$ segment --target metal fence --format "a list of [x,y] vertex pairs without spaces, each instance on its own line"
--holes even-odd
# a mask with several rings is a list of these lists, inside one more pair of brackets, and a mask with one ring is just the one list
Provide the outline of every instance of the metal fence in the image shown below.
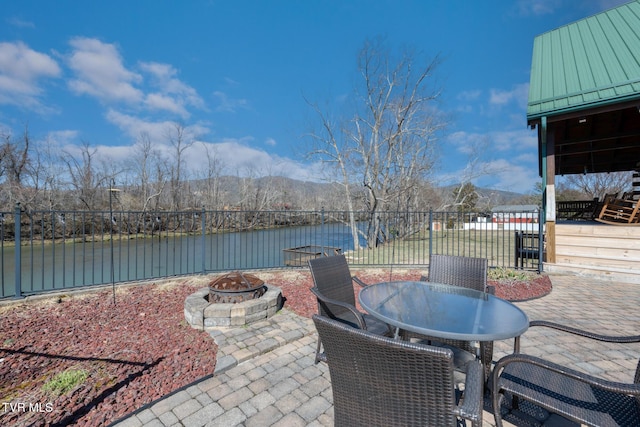
[[[540,229],[538,213],[512,213],[485,215],[455,212],[380,212],[373,221],[364,213],[337,211],[235,211],[127,212],[45,211],[23,212],[17,205],[13,212],[0,212],[0,298],[23,296],[55,290],[220,271],[297,267],[304,266],[309,258],[338,253],[346,254],[352,266],[386,266],[395,265],[427,267],[430,253],[470,256],[488,258],[491,267],[539,269],[538,256],[531,243],[525,243],[528,251],[516,250],[518,230],[534,236]],[[376,236],[372,236],[370,227],[374,221],[378,224]],[[355,233],[348,224],[351,218],[355,226]]]

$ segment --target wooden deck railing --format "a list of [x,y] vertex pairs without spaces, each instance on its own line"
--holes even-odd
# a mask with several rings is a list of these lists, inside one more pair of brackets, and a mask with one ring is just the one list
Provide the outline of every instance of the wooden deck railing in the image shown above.
[[556,201],[556,218],[559,219],[588,220],[594,219],[598,214],[601,206],[597,197],[592,200],[572,201]]

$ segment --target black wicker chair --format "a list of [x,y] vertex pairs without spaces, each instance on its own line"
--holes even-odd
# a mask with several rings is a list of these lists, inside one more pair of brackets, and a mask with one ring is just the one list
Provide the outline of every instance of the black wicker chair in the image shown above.
[[480,258],[432,254],[430,257],[428,281],[432,282],[441,283],[473,289],[483,292],[488,292],[487,287],[487,278],[488,262],[486,258]]
[[[311,290],[317,298],[319,314],[335,319],[354,327],[367,330],[375,334],[392,336],[393,331],[387,324],[366,313],[361,313],[355,306],[354,281],[361,286],[367,285],[356,277],[352,277],[344,254],[336,256],[322,257],[309,260],[309,265],[314,284]],[[316,363],[324,360],[321,340],[319,340],[316,355]]]
[[[472,289],[492,294],[495,294],[495,287],[487,285],[487,278],[488,262],[486,258],[480,258],[432,254],[430,257],[428,278],[424,277],[421,279],[436,283],[440,283]],[[493,342],[480,342],[480,349],[481,360],[484,366],[485,380],[489,379],[493,355]],[[445,340],[438,338],[425,337],[421,336],[422,339],[428,339],[459,348],[470,353],[474,353],[477,351],[470,342],[454,340]],[[468,359],[461,358],[463,361]]]
[[[494,415],[497,427],[502,427],[503,408],[502,403],[504,396],[510,396],[514,407],[527,403],[531,403],[575,422],[590,426],[640,426],[640,359],[635,372],[634,384],[630,384],[610,381],[591,375],[533,356],[518,353],[502,357],[496,364],[492,375],[493,405]],[[529,327],[540,326],[547,327],[598,341],[616,343],[631,343],[640,342],[640,336],[611,336],[601,335],[547,321],[531,321]],[[519,348],[518,341],[515,349]]]
[[467,372],[463,404],[456,404],[456,395],[453,376],[453,352],[448,349],[395,340],[351,327],[323,316],[314,315],[313,320],[325,348],[332,386],[334,407],[334,422],[336,427],[345,426],[405,426],[414,425],[439,427],[465,425],[465,420],[478,427],[482,425],[482,403],[483,385],[481,364],[476,361],[467,365]]

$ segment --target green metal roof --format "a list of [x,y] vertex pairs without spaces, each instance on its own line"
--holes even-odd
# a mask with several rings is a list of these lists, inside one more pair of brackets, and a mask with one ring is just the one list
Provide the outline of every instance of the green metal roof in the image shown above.
[[640,0],[637,0],[537,36],[534,41],[527,114],[529,120],[636,99],[640,99]]

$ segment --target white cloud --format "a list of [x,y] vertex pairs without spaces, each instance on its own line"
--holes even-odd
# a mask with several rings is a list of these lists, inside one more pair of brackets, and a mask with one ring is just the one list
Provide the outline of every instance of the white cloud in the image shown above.
[[[223,167],[218,172],[223,175],[259,177],[268,175],[283,176],[305,181],[318,181],[322,175],[324,168],[321,163],[303,163],[291,158],[278,156],[257,148],[251,147],[248,143],[252,138],[243,139],[227,139],[215,142],[198,141],[183,152],[184,157],[190,178],[205,176],[209,167],[207,153],[215,155],[218,162]],[[91,147],[97,150],[97,160],[122,164],[136,155],[136,146],[111,146],[99,145]],[[174,159],[174,149],[163,139],[157,142],[151,136],[155,148],[159,153],[169,159]],[[80,154],[80,146],[71,144],[65,144],[61,142],[65,151],[76,155]],[[163,124],[156,124],[147,128],[157,134],[167,131]],[[135,121],[130,117],[131,122]]]
[[6,42],[0,42],[0,104],[11,104],[30,109],[41,110],[46,109],[40,100],[43,90],[40,84],[42,79],[60,77],[61,70],[56,61],[47,55],[33,50],[21,42],[12,43]]
[[476,108],[473,103],[477,101],[481,97],[482,91],[480,90],[470,90],[461,92],[456,96],[456,99],[462,102],[456,107],[456,111],[463,113],[470,113],[475,112]]
[[[117,126],[122,131],[135,140],[142,134],[146,134],[154,144],[168,144],[168,134],[174,129],[176,122],[167,120],[159,121],[148,121],[135,116],[126,114],[110,109],[106,115],[107,120]],[[184,126],[184,136],[187,141],[196,139],[200,136],[208,134],[209,130],[205,124],[197,123],[192,125]]]
[[461,176],[478,176],[472,180],[475,185],[515,192],[529,192],[537,180],[537,132],[526,129],[520,130],[496,131],[484,133],[455,132],[448,137],[447,141],[456,148],[457,152],[475,157],[467,160],[473,163],[473,170],[462,169],[451,172],[441,176],[441,180],[447,183],[459,182]]
[[496,152],[510,151],[519,152],[528,150],[534,153],[537,148],[537,133],[528,129],[517,130],[497,131],[482,133],[477,133],[461,131],[455,132],[448,136],[447,141],[451,144],[456,147],[457,151],[464,154],[470,154],[480,145],[486,145],[487,149]]
[[471,101],[476,100],[481,96],[482,92],[481,90],[468,90],[470,91],[465,91],[461,92],[457,95],[457,99],[465,101]]
[[109,164],[121,166],[122,165],[126,165],[135,156],[134,150],[132,146],[113,146],[99,145],[94,147],[99,157],[104,161],[109,163]]
[[[537,168],[528,163],[524,163],[515,158],[513,159],[502,158],[494,160],[479,162],[475,165],[475,175],[471,178],[471,182],[476,186],[480,187],[525,194],[530,192],[534,188],[535,184],[540,181]],[[469,171],[462,169],[439,175],[439,182],[443,185],[454,184],[459,183],[462,176],[467,176]]]
[[610,9],[621,5],[629,2],[629,0],[599,0],[598,3],[599,6],[602,11]]
[[115,45],[102,42],[96,39],[78,37],[70,41],[73,50],[67,59],[68,66],[75,72],[76,77],[68,82],[71,90],[79,94],[85,94],[94,96],[103,101],[123,101],[129,103],[140,103],[144,97],[142,91],[134,86],[142,81],[142,77],[138,74],[127,69],[123,64],[122,58]]
[[122,131],[127,134],[133,139],[137,138],[140,134],[147,134],[152,141],[157,141],[164,138],[164,129],[169,126],[169,122],[149,122],[134,116],[128,115],[111,109],[106,112],[106,119],[118,127]]
[[257,171],[259,175],[267,166],[271,166],[274,162],[274,158],[270,154],[263,150],[257,149],[243,143],[241,141],[230,139],[222,142],[212,143],[218,156],[229,171],[230,174],[236,174],[245,175],[251,171]]
[[529,152],[520,154],[512,158],[512,160],[517,162],[518,163],[523,164],[521,163],[536,164],[537,166],[538,158],[537,151],[535,152]]
[[224,80],[227,85],[232,86],[238,86],[240,83],[237,81],[229,77],[225,77]]
[[7,23],[15,27],[20,28],[35,28],[35,24],[32,22],[23,20],[23,19],[16,17],[11,17],[6,20]]
[[246,142],[252,138],[248,138],[243,140],[229,139],[217,142],[201,142],[201,144],[194,144],[185,154],[189,166],[193,172],[204,171],[208,168],[206,146],[210,153],[215,153],[217,159],[223,167],[222,173],[227,175],[250,176],[256,177],[269,175],[290,177],[299,180],[318,181],[321,176],[323,168],[319,163],[308,164],[286,157],[281,157],[260,149],[249,146]]
[[528,165],[506,159],[498,159],[485,165],[488,169],[495,171],[491,174],[480,179],[478,183],[480,185],[487,183],[492,188],[500,190],[516,192],[525,194],[531,191],[534,187],[536,182],[540,181],[537,168],[533,168]]
[[266,145],[271,146],[275,146],[277,145],[277,141],[273,138],[267,138],[267,140],[265,142]]
[[237,99],[229,98],[227,94],[221,91],[217,91],[212,94],[218,100],[218,105],[215,111],[222,112],[228,112],[235,113],[239,109],[244,108],[248,108],[248,100],[239,98]]
[[75,78],[69,81],[69,86],[76,94],[86,94],[97,98],[103,103],[123,102],[135,108],[144,108],[153,112],[161,111],[170,113],[182,119],[188,119],[190,115],[188,107],[205,109],[205,103],[194,88],[186,84],[177,78],[178,71],[172,65],[154,62],[139,62],[137,71],[127,69],[119,52],[115,45],[88,38],[75,38],[70,41],[73,50],[67,59],[68,66],[75,72]]
[[447,142],[455,146],[457,151],[464,154],[469,154],[473,151],[473,147],[481,143],[487,139],[487,135],[482,134],[478,133],[471,133],[463,131],[459,131],[451,134],[447,137]]
[[503,106],[513,102],[521,108],[526,110],[528,99],[529,83],[515,84],[511,90],[493,89],[490,90],[490,96],[489,103],[494,106]]
[[151,83],[160,90],[158,93],[153,93],[148,95],[145,103],[149,108],[154,109],[164,110],[178,114],[185,119],[190,116],[185,106],[192,106],[196,108],[204,108],[205,104],[203,100],[197,93],[195,89],[176,78],[177,70],[169,64],[165,64],[153,62],[143,62],[139,64],[141,69],[151,75],[152,79]]
[[562,0],[518,0],[517,4],[518,12],[522,15],[528,16],[531,15],[535,15],[537,16],[551,14],[562,5]]
[[61,146],[74,143],[77,139],[79,135],[79,132],[75,130],[62,130],[60,131],[52,131],[48,133],[48,138],[50,142],[56,145],[60,145]]
[[183,105],[174,98],[164,94],[160,93],[149,93],[146,97],[144,102],[145,106],[151,110],[161,110],[169,112],[176,114],[185,119],[189,117],[190,115]]
[[525,128],[521,130],[503,131],[498,131],[489,133],[489,138],[494,149],[498,151],[519,151],[532,150],[536,152],[538,143],[537,136],[537,132]]

